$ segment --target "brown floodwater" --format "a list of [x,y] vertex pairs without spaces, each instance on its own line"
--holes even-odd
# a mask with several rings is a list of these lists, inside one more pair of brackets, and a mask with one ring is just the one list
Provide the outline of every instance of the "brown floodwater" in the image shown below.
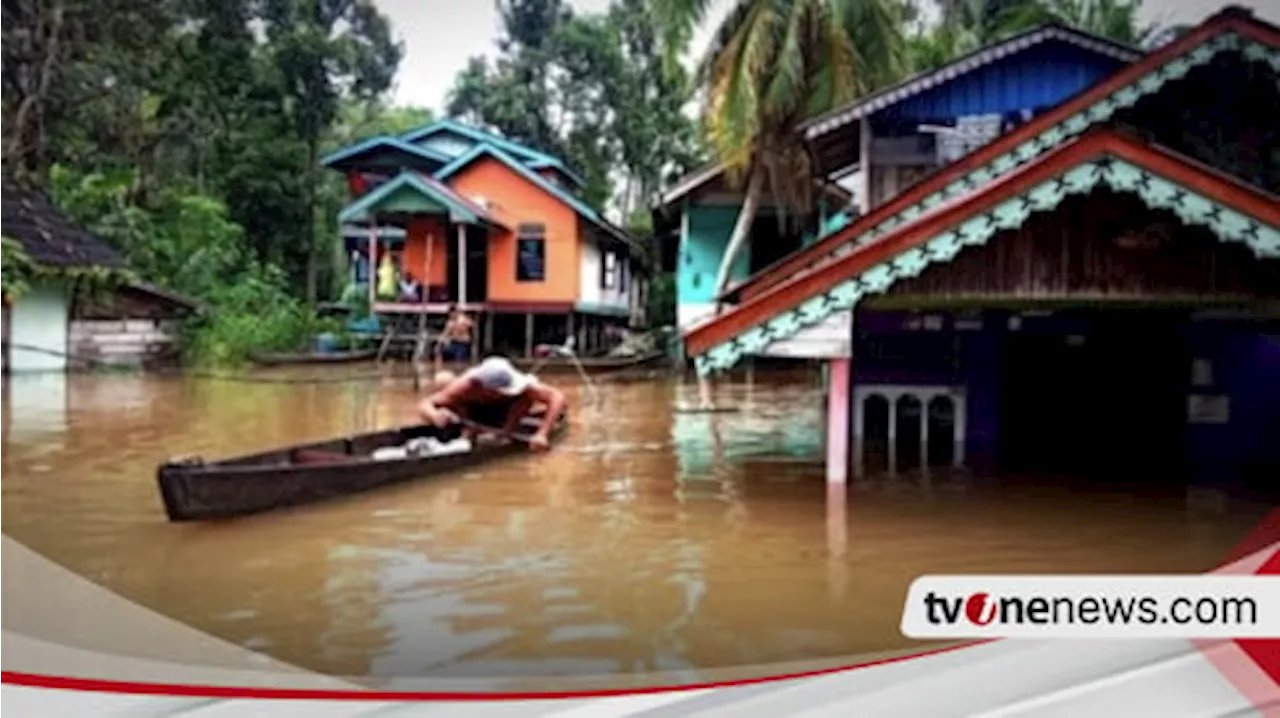
[[875,479],[850,485],[847,503],[829,494],[821,467],[824,396],[812,375],[758,376],[717,386],[718,401],[740,406],[740,413],[693,415],[671,411],[697,397],[693,383],[678,379],[600,385],[598,397],[570,381],[574,423],[565,440],[546,456],[522,456],[455,476],[409,483],[332,502],[217,524],[168,524],[153,479],[156,465],[171,455],[193,453],[212,458],[410,422],[415,395],[404,380],[337,383],[237,383],[207,379],[124,375],[13,377],[6,381],[3,411],[3,528],[7,535],[102,586],[199,629],[306,668],[346,676],[521,676],[692,671],[889,651],[913,646],[898,630],[905,593],[912,579],[926,573],[1084,572],[1194,572],[1212,568],[1248,531],[1263,508],[1237,504],[1193,505],[1179,492],[1139,496],[1116,489],[952,477]]

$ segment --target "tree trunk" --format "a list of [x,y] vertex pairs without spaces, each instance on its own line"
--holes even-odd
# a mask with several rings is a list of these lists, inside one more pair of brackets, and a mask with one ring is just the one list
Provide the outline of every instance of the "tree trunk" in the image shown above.
[[316,305],[318,289],[318,269],[317,244],[315,235],[316,189],[316,165],[318,161],[318,140],[311,137],[308,141],[306,177],[306,199],[307,208],[305,234],[307,243],[306,264],[306,301],[311,308]]
[[722,297],[728,285],[732,268],[737,258],[746,244],[752,224],[756,216],[760,197],[763,189],[763,170],[758,167],[752,169],[744,197],[743,204],[737,219],[718,272],[714,294],[717,314],[721,311]]

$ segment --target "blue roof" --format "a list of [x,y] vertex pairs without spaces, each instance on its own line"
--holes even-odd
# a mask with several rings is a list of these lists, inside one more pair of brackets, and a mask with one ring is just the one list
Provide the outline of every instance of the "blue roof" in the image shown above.
[[585,218],[616,237],[629,244],[631,240],[624,232],[602,218],[595,210],[578,198],[548,180],[498,147],[482,142],[447,165],[436,172],[435,178],[440,181],[444,181],[481,157],[486,156],[492,157],[510,168],[537,186],[566,204]]
[[467,202],[454,194],[449,188],[427,180],[410,171],[404,171],[391,180],[384,183],[346,207],[339,213],[339,222],[347,222],[360,219],[365,212],[399,189],[406,187],[413,189],[448,209],[452,220],[458,222],[477,224],[487,219],[469,206]]
[[925,72],[804,122],[800,127],[809,141],[865,117],[881,115],[890,109],[908,117],[916,112],[933,113],[983,114],[1037,106],[1058,104],[1142,56],[1140,51],[1073,28],[1051,23],[984,47],[933,70]]
[[558,158],[501,137],[495,134],[448,119],[442,119],[401,135],[400,139],[407,143],[414,143],[432,135],[442,132],[450,132],[467,138],[479,143],[487,143],[518,157],[525,163],[538,168],[553,168],[558,170],[571,180],[580,186],[585,185],[585,181],[571,170]]
[[320,163],[325,166],[330,166],[365,153],[378,150],[389,150],[401,152],[439,163],[447,163],[451,158],[438,152],[413,145],[398,138],[387,136],[378,136],[337,151],[323,158]]

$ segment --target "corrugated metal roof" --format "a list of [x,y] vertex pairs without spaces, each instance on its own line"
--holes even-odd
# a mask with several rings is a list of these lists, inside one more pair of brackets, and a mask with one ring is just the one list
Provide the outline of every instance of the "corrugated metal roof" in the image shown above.
[[1142,56],[1142,52],[1077,30],[1054,24],[1038,28],[981,49],[935,70],[923,73],[850,104],[819,116],[800,125],[806,139],[813,139],[951,81],[1002,59],[1049,41],[1065,42],[1097,54],[1127,63],[1133,62]]

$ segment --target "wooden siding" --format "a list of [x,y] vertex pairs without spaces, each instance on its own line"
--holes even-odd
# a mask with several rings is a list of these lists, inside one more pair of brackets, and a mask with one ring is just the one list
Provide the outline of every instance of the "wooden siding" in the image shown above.
[[177,356],[177,328],[173,322],[148,319],[124,319],[120,320],[71,320],[68,340],[69,352],[75,360],[86,360],[97,364],[120,365],[151,365],[169,362]]
[[991,297],[1014,298],[1084,298],[1235,297],[1258,298],[1280,296],[1280,260],[1260,260],[1244,245],[1223,243],[1204,228],[1183,225],[1171,211],[1153,212],[1134,196],[1103,191],[1067,199],[1054,213],[1034,215],[1019,229],[1002,232],[984,246],[965,249],[948,264],[931,266],[917,277],[895,283],[886,295],[927,295],[933,298]]
[[823,259],[840,246],[965,175],[990,163],[998,157],[1143,77],[1154,69],[1217,36],[1229,32],[1274,45],[1280,43],[1280,32],[1228,8],[1177,40],[1168,44],[1067,101],[1035,117],[1031,121],[983,146],[908,189],[838,232],[832,234],[759,273],[736,292],[744,301],[761,296],[791,278],[796,272]]
[[448,242],[456,242],[456,226],[449,225],[439,217],[418,215],[409,217],[402,259],[402,267],[404,271],[411,273],[422,283],[431,287],[446,287],[448,283],[449,256],[448,249]]
[[[497,160],[486,157],[477,161],[448,180],[448,185],[465,197],[481,196],[489,200],[489,212],[508,229],[491,232],[488,241],[488,298],[492,302],[573,302],[578,300],[579,278],[579,218],[576,212],[561,200]],[[516,230],[521,223],[539,223],[545,226],[545,279],[541,281],[516,281]]]

